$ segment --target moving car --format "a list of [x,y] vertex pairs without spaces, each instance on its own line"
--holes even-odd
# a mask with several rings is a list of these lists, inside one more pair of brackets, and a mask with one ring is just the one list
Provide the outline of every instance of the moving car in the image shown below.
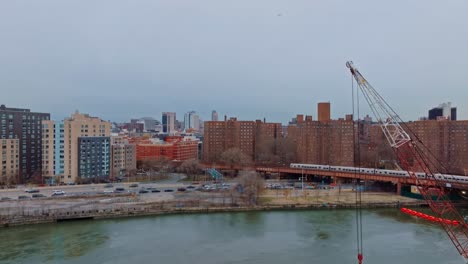
[[128,187],[134,188],[138,187],[138,184],[132,184]]
[[31,189],[25,189],[25,192],[30,193],[37,193],[41,192],[37,189],[29,188]]
[[47,197],[43,194],[39,193],[34,193],[33,195],[32,193],[32,198],[40,198]]
[[52,196],[61,196],[65,195],[65,192],[61,190],[53,190]]

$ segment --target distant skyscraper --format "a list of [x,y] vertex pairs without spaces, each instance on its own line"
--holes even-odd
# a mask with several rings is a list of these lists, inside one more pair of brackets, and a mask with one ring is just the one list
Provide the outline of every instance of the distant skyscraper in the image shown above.
[[24,182],[29,181],[34,176],[40,176],[42,169],[42,155],[43,151],[42,146],[42,134],[41,121],[50,119],[50,113],[42,113],[32,112],[28,109],[12,108],[8,108],[4,105],[0,105],[0,120],[1,124],[0,135],[0,139],[19,139],[19,181]]
[[159,125],[159,121],[154,119],[155,118],[149,117],[144,117],[139,120],[143,121],[144,125],[144,130],[147,131],[156,131],[157,125]]
[[[366,115],[363,120],[364,120],[364,122],[368,123],[372,123],[372,117],[371,117],[368,115]],[[351,119],[352,121],[352,118]]]
[[183,129],[184,124],[183,121],[176,120],[175,122],[174,129],[175,127],[175,131],[183,131],[184,127]]
[[218,113],[214,110],[213,109],[212,114],[211,121],[218,121]]
[[194,111],[189,111],[191,112],[187,112],[184,116],[184,128],[185,130],[192,129],[199,131],[200,129],[200,119],[198,114]]
[[175,132],[176,113],[172,112],[163,112],[162,114],[162,118],[163,132],[166,133],[171,134]]
[[451,103],[450,102],[441,104],[437,107],[433,108],[429,111],[428,116],[429,120],[446,119],[453,120],[457,120],[457,108],[455,107],[451,107]]
[[200,119],[198,114],[197,114],[193,116],[193,129],[197,131],[200,131]]
[[328,102],[321,102],[323,103],[318,103],[318,121],[322,122],[325,121],[329,121],[331,120],[330,107],[330,103]]
[[184,129],[187,130],[190,128],[190,116],[192,112],[188,112],[184,114]]

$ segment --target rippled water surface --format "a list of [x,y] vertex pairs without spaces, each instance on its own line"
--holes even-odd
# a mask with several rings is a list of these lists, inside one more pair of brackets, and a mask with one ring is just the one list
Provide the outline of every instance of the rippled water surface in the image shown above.
[[[356,263],[355,211],[351,210],[324,211],[290,211],[178,215],[120,219],[116,220],[84,221],[0,229],[0,263],[33,263],[98,264],[157,263],[182,263],[227,264],[244,263],[267,264],[322,263]],[[435,225],[401,214],[396,208],[364,211],[364,263],[374,263],[387,264],[403,263],[440,264],[462,263],[462,260],[443,231]]]

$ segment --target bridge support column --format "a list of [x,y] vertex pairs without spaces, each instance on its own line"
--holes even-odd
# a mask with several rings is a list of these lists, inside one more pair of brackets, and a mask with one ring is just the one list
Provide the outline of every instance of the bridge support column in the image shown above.
[[401,195],[401,191],[402,185],[399,181],[397,184],[397,189],[396,193],[397,195]]
[[342,182],[342,178],[335,176],[333,176],[332,179],[333,183],[337,184],[335,185],[340,185]]

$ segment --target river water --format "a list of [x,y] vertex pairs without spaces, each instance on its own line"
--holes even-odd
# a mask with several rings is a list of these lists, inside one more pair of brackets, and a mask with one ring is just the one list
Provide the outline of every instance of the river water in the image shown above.
[[[356,263],[356,249],[355,214],[354,210],[316,210],[314,211],[285,211],[173,215],[106,220],[70,222],[0,229],[0,263],[43,263],[88,264],[172,263],[236,264],[241,263],[272,264],[319,263]],[[401,213],[396,209],[380,209],[363,211],[364,234],[364,263],[393,264],[397,263],[446,264],[463,262],[444,232],[437,226]]]

